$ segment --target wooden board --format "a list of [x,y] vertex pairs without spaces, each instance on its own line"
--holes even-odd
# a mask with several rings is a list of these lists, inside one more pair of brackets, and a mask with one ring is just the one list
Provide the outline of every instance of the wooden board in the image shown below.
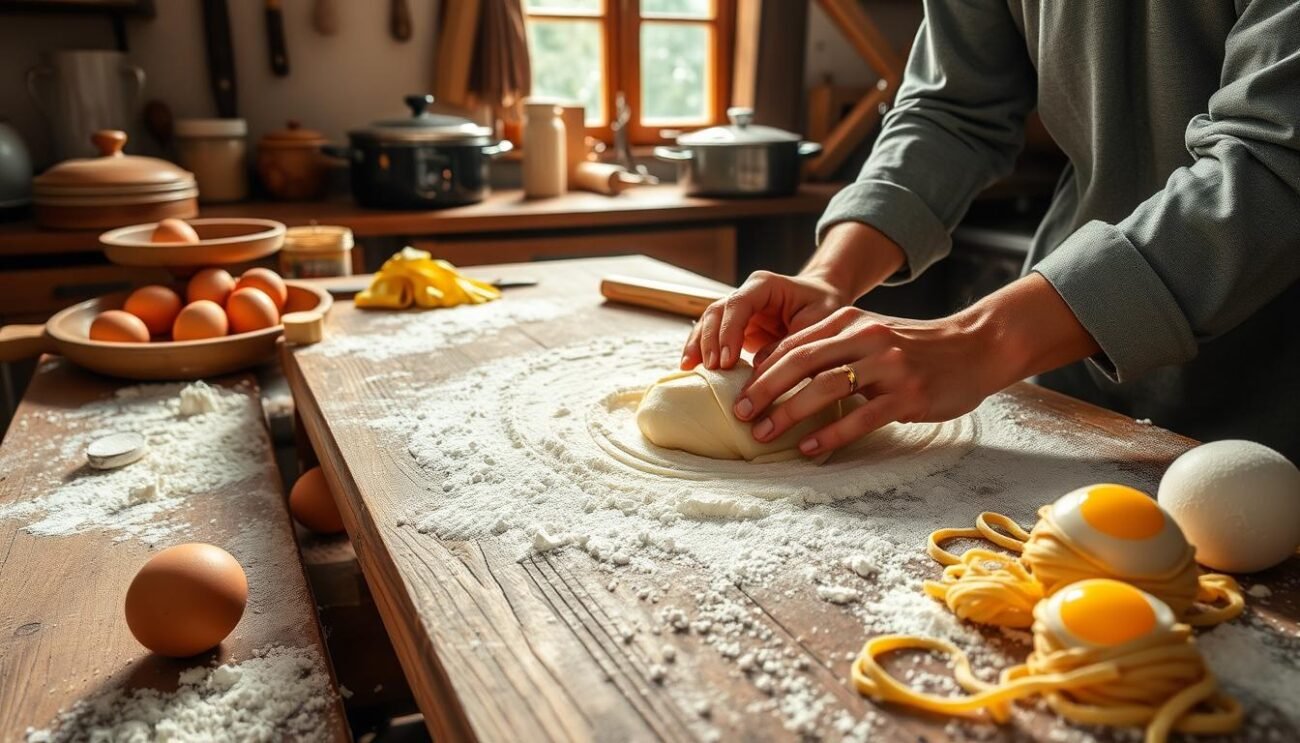
[[[117,688],[175,689],[180,671],[210,662],[248,659],[254,650],[274,646],[312,649],[327,661],[315,607],[298,554],[267,432],[260,426],[248,433],[263,441],[259,476],[185,502],[188,533],[166,536],[152,548],[139,538],[114,541],[115,533],[92,530],[69,536],[36,536],[23,529],[25,520],[0,518],[0,740],[19,740],[28,727],[44,728],[55,722],[56,714],[101,691]],[[244,567],[250,588],[250,606],[231,636],[216,650],[193,659],[175,660],[152,655],[135,641],[124,621],[123,596],[140,565],[161,548],[190,541],[210,542],[231,551]],[[69,436],[88,433],[89,422],[60,414],[106,398],[125,385],[83,372],[64,361],[51,359],[41,363],[0,450],[0,506],[45,495],[55,482],[85,466],[80,451],[69,457],[60,450]],[[350,736],[337,695],[326,720],[332,739],[344,741]],[[260,413],[257,386],[250,375],[222,380],[252,398]]]
[[[306,431],[336,494],[363,571],[417,701],[435,740],[686,740],[706,738],[713,730],[730,740],[796,740],[776,716],[748,708],[770,700],[695,633],[625,636],[621,628],[659,626],[658,607],[670,605],[693,611],[705,574],[663,563],[653,582],[668,588],[661,604],[641,600],[634,579],[610,581],[610,572],[576,549],[532,554],[521,561],[491,537],[468,541],[440,540],[403,522],[424,500],[437,478],[365,422],[397,413],[403,404],[387,379],[427,386],[507,356],[614,334],[630,336],[672,328],[686,330],[687,321],[658,313],[602,304],[596,291],[600,276],[617,273],[717,288],[718,284],[648,259],[634,257],[481,268],[470,272],[485,277],[536,276],[543,281],[536,289],[511,289],[503,301],[530,298],[571,301],[582,307],[571,316],[508,330],[477,343],[377,361],[360,355],[286,354],[285,369]],[[981,740],[998,733],[872,704],[847,687],[848,658],[864,637],[860,620],[824,602],[807,600],[807,591],[789,593],[794,576],[755,588],[735,589],[732,597],[750,610],[756,627],[780,637],[808,661],[807,676],[819,692],[856,718],[877,715],[876,740]],[[1139,482],[1154,483],[1165,465],[1195,442],[1027,384],[1003,393],[1026,427],[1069,432],[1081,450],[1062,453],[1111,473],[1116,466]],[[329,320],[328,334],[360,333],[380,316],[340,304]],[[673,643],[679,654],[673,683],[656,685],[651,668],[663,643]],[[1282,609],[1269,619],[1293,632],[1297,626],[1292,595],[1271,604]],[[1047,737],[1049,719],[1042,715],[1006,734]],[[717,700],[707,721],[692,708],[701,691]],[[984,492],[985,483],[970,483],[971,493]],[[928,565],[917,544],[918,566]]]
[[[575,191],[553,199],[526,200],[518,190],[497,190],[480,204],[437,210],[390,211],[361,208],[348,199],[319,202],[256,202],[202,206],[202,217],[253,217],[277,220],[291,226],[315,223],[348,226],[358,237],[439,235],[538,230],[579,230],[638,225],[652,225],[820,214],[841,184],[805,184],[797,194],[785,197],[728,199],[684,196],[682,189],[671,185],[632,188],[616,197]],[[0,225],[0,257],[98,250],[97,232],[40,230],[28,221]]]

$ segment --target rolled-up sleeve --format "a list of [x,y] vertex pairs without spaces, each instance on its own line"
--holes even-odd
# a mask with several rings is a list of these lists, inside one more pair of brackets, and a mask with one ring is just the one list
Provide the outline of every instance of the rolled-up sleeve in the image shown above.
[[1053,285],[1103,350],[1093,361],[1117,382],[1131,379],[1157,367],[1186,362],[1196,355],[1199,344],[1228,332],[1300,279],[1300,4],[1292,0],[1255,0],[1246,7],[1227,39],[1220,88],[1209,100],[1207,113],[1194,117],[1186,130],[1186,145],[1194,161],[1174,171],[1161,189],[1115,225],[1094,221],[1083,226],[1033,268]]
[[1022,145],[1024,121],[1035,102],[1036,79],[1023,37],[1003,0],[970,0],[958,3],[928,0],[894,108],[885,116],[881,134],[857,180],[834,197],[817,225],[818,242],[835,225],[847,221],[870,224],[900,245],[907,259],[905,267],[890,283],[910,281],[951,250],[950,234],[980,191],[1009,172]]

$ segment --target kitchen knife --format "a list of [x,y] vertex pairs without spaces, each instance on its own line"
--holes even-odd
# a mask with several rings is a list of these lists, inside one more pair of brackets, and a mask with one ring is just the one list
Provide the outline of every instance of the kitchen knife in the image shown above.
[[237,98],[234,63],[229,14],[226,0],[202,0],[205,42],[207,53],[209,78],[218,114],[222,118],[237,118]]
[[409,41],[413,33],[410,7],[407,0],[390,0],[390,33],[395,40],[403,42]]
[[[343,279],[332,279],[326,283],[325,288],[335,298],[344,299],[352,297],[364,290],[370,285],[372,277],[368,276],[360,276],[353,280]],[[538,286],[538,280],[530,278],[506,279],[497,278],[486,281],[501,290]]]
[[266,0],[265,16],[271,69],[275,75],[283,77],[289,75],[289,62],[285,37],[283,16],[280,0]]

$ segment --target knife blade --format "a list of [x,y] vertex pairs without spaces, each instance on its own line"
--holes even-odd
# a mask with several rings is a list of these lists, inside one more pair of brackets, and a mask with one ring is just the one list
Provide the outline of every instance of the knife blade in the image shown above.
[[289,61],[285,36],[283,15],[281,7],[281,0],[266,0],[265,16],[271,69],[275,75],[283,77],[289,75]]
[[233,52],[228,8],[226,0],[202,0],[205,44],[207,53],[209,78],[218,114],[222,118],[237,118],[237,96]]

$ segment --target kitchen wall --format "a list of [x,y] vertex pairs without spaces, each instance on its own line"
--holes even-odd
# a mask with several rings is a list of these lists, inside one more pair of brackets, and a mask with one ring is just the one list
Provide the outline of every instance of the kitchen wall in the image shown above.
[[[375,0],[337,0],[341,30],[330,38],[318,34],[310,24],[312,1],[290,0],[283,3],[291,73],[284,78],[274,76],[269,67],[262,2],[255,0],[229,0],[240,114],[248,120],[253,140],[292,117],[341,141],[347,130],[381,118],[404,115],[403,95],[432,88],[438,0],[411,0],[414,37],[404,44],[391,39],[388,30],[388,3]],[[156,18],[127,20],[131,60],[147,72],[144,100],[159,99],[170,105],[176,118],[213,116],[215,112],[208,84],[199,0],[156,0]],[[0,119],[9,119],[23,135],[39,168],[50,163],[44,122],[27,95],[25,69],[38,63],[42,50],[114,47],[109,21],[94,15],[0,13]]]

